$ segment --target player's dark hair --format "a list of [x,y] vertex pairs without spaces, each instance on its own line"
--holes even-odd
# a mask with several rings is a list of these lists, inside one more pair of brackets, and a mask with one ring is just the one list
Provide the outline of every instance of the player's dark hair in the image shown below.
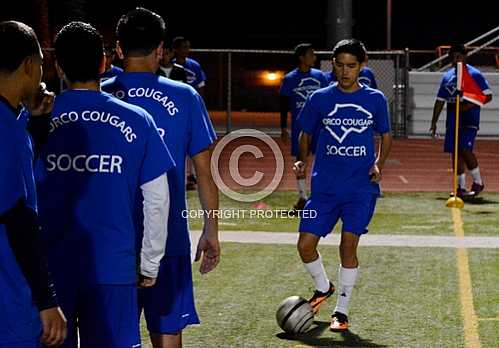
[[173,49],[178,49],[184,43],[190,41],[187,38],[180,36],[173,38],[172,45]]
[[40,46],[35,33],[32,28],[23,23],[14,21],[5,21],[0,23],[0,45],[5,51],[0,54],[0,71],[7,73],[12,73],[20,66],[24,59],[31,56],[35,56],[40,54]]
[[103,49],[103,40],[101,34],[93,27],[87,23],[75,21],[66,25],[60,30],[55,39],[55,53],[58,64],[63,71],[67,79],[72,82],[85,82],[98,80],[104,52]]
[[464,45],[460,44],[454,44],[456,45],[452,45],[449,50],[449,55],[451,55],[455,53],[459,54],[466,55],[466,49]]
[[300,43],[302,44],[298,44],[294,49],[294,55],[297,61],[299,61],[299,58],[305,56],[308,50],[313,49],[313,48],[312,44],[308,43]]
[[120,19],[116,28],[116,35],[119,41],[124,54],[130,56],[146,56],[156,49],[165,38],[166,28],[165,21],[156,13],[144,8],[139,7],[123,15]]
[[366,59],[367,52],[365,47],[363,43],[356,39],[346,39],[340,41],[334,46],[333,51],[332,57],[335,58],[342,53],[347,53],[356,56],[359,63],[364,63]]

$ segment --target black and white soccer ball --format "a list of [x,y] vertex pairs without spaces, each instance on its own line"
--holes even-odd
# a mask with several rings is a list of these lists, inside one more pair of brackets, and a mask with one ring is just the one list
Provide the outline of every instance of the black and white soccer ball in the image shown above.
[[307,331],[311,326],[314,320],[314,315],[312,307],[307,300],[299,296],[292,296],[285,299],[280,305],[276,313],[277,324],[286,332],[291,333],[302,333]]

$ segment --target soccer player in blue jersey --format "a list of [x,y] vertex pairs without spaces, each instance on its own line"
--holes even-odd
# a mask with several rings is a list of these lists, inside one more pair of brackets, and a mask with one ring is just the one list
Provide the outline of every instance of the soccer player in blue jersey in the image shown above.
[[[480,118],[480,106],[466,101],[462,101],[460,107],[460,124],[457,173],[458,177],[458,188],[456,194],[458,197],[475,196],[482,192],[484,188],[477,159],[473,151],[475,139],[479,128]],[[455,45],[450,48],[449,52],[453,65],[443,76],[434,106],[430,130],[431,136],[436,137],[438,118],[446,102],[447,105],[446,129],[444,147],[444,152],[451,153],[452,164],[454,161],[455,116],[457,91],[456,84],[456,66],[459,61],[466,65],[466,51],[464,45]],[[480,71],[472,66],[467,64],[467,68],[470,74],[487,97],[486,104],[492,100],[492,92],[485,78]],[[473,181],[470,192],[466,190],[466,169],[468,169]]]
[[[373,215],[377,198],[380,193],[379,183],[384,165],[389,153],[392,140],[390,132],[387,101],[381,92],[359,83],[358,76],[365,60],[366,51],[362,43],[354,39],[339,41],[333,49],[335,75],[339,78],[336,84],[314,92],[307,101],[298,118],[301,128],[299,157],[293,169],[300,174],[305,173],[312,135],[317,136],[312,181],[311,195],[304,209],[315,211],[316,217],[302,217],[299,228],[298,250],[306,269],[314,280],[316,290],[309,302],[317,313],[320,305],[336,291],[326,274],[317,246],[321,237],[325,237],[332,231],[338,220],[343,220],[340,246],[339,293],[330,328],[334,331],[344,331],[348,329],[348,307],[358,272],[357,246],[361,235],[367,233],[367,227]],[[376,156],[374,137],[376,133],[381,136],[379,155]]]
[[100,75],[100,79],[101,83],[110,78],[118,75],[122,73],[123,73],[123,69],[114,65],[113,64],[116,55],[115,50],[115,46],[113,45],[107,45],[105,48],[105,54],[106,58],[105,67],[105,71],[101,74]]
[[[374,73],[373,72],[369,67],[365,66],[360,71],[358,80],[360,84],[361,83],[364,84],[374,89],[378,89]],[[337,79],[334,73],[334,69],[332,71],[325,74],[326,78],[327,81],[329,85],[333,84],[337,82]]]
[[[189,57],[191,47],[190,42],[187,38],[179,36],[173,39],[172,47],[173,45],[174,56],[173,63],[178,64],[184,68],[186,73],[186,82],[198,91],[198,93],[204,98],[204,91],[206,83],[206,75],[199,62]],[[189,190],[195,190],[197,187],[197,180],[195,167],[190,160],[187,160],[187,171],[188,173],[186,187]]]
[[190,51],[190,41],[184,37],[177,37],[173,39],[173,48],[175,56],[173,62],[182,66],[183,66],[186,71],[187,75],[187,83],[196,89],[202,97],[204,94],[204,88],[206,84],[206,76],[199,62],[189,57]]
[[65,319],[58,306],[54,285],[48,270],[43,248],[39,241],[39,227],[37,215],[37,206],[32,164],[33,158],[32,142],[26,130],[25,117],[27,110],[22,107],[21,102],[28,100],[35,100],[41,81],[43,56],[34,31],[26,25],[19,22],[10,21],[0,23],[0,45],[7,48],[0,57],[0,297],[0,348],[40,348],[42,343],[50,347],[59,346],[64,341],[66,333]]
[[174,52],[172,47],[165,44],[163,51],[163,56],[160,62],[160,66],[156,73],[157,74],[168,78],[172,80],[179,81],[187,83],[187,76],[185,68],[177,63],[173,63]]
[[[143,309],[154,348],[167,347],[182,347],[182,331],[186,326],[199,323],[194,303],[191,261],[191,251],[186,214],[185,169],[184,164],[187,156],[191,157],[198,173],[199,195],[202,208],[206,211],[218,211],[218,191],[213,181],[210,168],[211,146],[216,137],[201,97],[191,86],[156,75],[161,57],[165,26],[163,19],[155,13],[143,8],[138,8],[128,13],[121,18],[117,26],[118,52],[124,59],[125,73],[104,83],[102,88],[127,102],[143,107],[152,115],[177,165],[174,171],[168,173],[171,198],[169,226],[170,233],[166,245],[166,254],[161,263],[159,276],[155,288],[139,290],[139,301]],[[202,257],[200,269],[201,273],[206,273],[214,269],[219,260],[218,222],[215,216],[211,215],[205,219],[205,225],[197,247],[196,261]]]
[[[309,95],[318,89],[328,86],[323,73],[319,70],[313,68],[316,61],[316,57],[312,45],[307,43],[303,43],[296,46],[294,51],[295,58],[297,62],[297,67],[286,75],[283,80],[280,91],[280,113],[281,137],[284,142],[288,141],[289,135],[287,128],[287,124],[288,112],[291,111],[291,155],[297,157],[299,148],[298,139],[300,128],[296,120],[299,113],[302,109]],[[297,202],[294,206],[295,211],[303,209],[307,198],[306,185],[306,173],[296,176],[299,194],[299,198]]]
[[[49,263],[52,267],[62,307],[68,317],[68,338],[64,347],[76,348],[78,335],[81,348],[140,347],[140,341],[137,306],[137,278],[140,287],[152,287],[158,275],[160,261],[165,251],[169,202],[167,171],[173,167],[174,163],[150,115],[143,109],[123,102],[109,94],[100,91],[99,74],[104,68],[104,57],[102,37],[91,25],[80,22],[72,22],[62,28],[55,40],[56,69],[70,88],[57,97],[51,117],[49,134],[40,154],[36,169],[40,204],[40,220],[46,229],[43,238],[50,252]],[[136,253],[136,236],[134,222],[134,208],[140,192],[144,203],[143,235],[140,255]]]

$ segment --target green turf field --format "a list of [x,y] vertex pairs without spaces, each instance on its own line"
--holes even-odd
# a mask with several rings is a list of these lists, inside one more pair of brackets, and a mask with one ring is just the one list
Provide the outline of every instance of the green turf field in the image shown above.
[[[444,206],[448,197],[443,193],[386,193],[378,201],[375,215],[370,225],[370,233],[387,234],[436,235],[454,235],[452,225],[449,221],[450,217],[449,209]],[[467,235],[487,236],[499,236],[499,194],[486,194],[472,202],[468,202],[462,210],[465,230]],[[288,232],[297,231],[299,218],[272,218],[247,219],[228,218],[220,220],[220,230],[243,230]],[[297,198],[296,192],[275,192],[264,200],[269,209],[289,209]],[[253,204],[234,201],[220,194],[220,209],[225,210],[240,209],[250,211]],[[189,209],[200,209],[199,202],[195,193],[189,192]],[[202,219],[191,219],[191,229],[200,229]]]
[[[283,333],[275,322],[275,312],[281,300],[292,295],[310,296],[313,290],[312,281],[302,266],[295,247],[291,245],[269,245],[222,243],[222,262],[213,273],[203,276],[197,272],[197,264],[193,267],[198,311],[203,324],[188,328],[184,333],[184,346],[188,348],[247,348],[362,347],[467,347],[462,310],[463,289],[459,281],[458,252],[455,248],[375,247],[361,246],[359,250],[360,272],[350,309],[351,330],[346,334],[333,333],[328,330],[330,311],[335,307],[336,295],[324,305],[309,333],[294,336]],[[386,194],[379,201],[376,215],[370,227],[370,234],[454,235],[451,210],[444,207],[446,196],[442,194],[413,193],[409,194]],[[482,348],[499,348],[499,249],[468,249],[469,261],[467,265],[471,279],[472,295],[471,303],[476,314],[477,336]],[[499,195],[487,194],[481,199],[467,204],[462,211],[465,236],[499,236]],[[286,219],[221,219],[221,230],[244,230],[286,232],[296,231],[298,218]],[[338,254],[335,246],[321,246],[321,251],[328,274],[333,281],[337,280]],[[279,192],[264,200],[270,209],[287,209],[295,199],[295,193]],[[221,209],[252,209],[251,204],[235,202],[221,196]],[[198,209],[197,198],[190,192],[188,201],[192,209]],[[201,229],[201,220],[191,219],[191,229]],[[145,339],[144,347],[151,347]]]

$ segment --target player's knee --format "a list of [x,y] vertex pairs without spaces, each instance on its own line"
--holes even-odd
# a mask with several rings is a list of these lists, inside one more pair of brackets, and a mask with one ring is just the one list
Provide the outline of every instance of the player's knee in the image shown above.
[[297,248],[302,260],[307,260],[314,257],[316,254],[316,248],[314,244],[309,242],[306,240],[299,240],[298,245],[297,243]]

